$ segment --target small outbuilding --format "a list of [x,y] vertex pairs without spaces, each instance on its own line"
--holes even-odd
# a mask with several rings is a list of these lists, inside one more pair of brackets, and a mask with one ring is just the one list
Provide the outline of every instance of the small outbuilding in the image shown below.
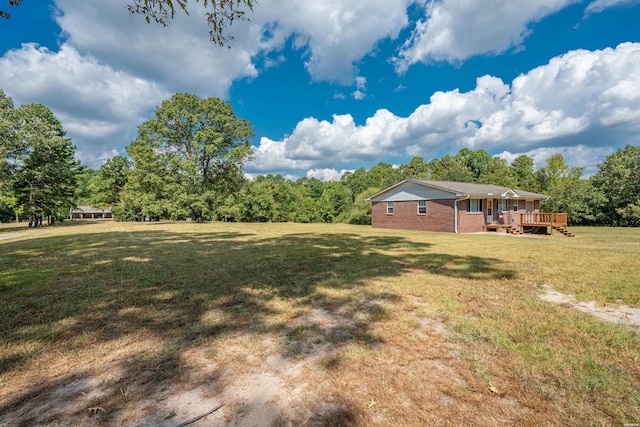
[[70,219],[114,219],[111,210],[111,206],[104,209],[97,208],[89,206],[79,206],[70,210]]
[[546,195],[494,185],[458,182],[405,179],[367,198],[372,202],[372,227],[383,228],[460,233],[480,232],[490,230],[505,229],[508,233],[518,234],[536,229],[551,232],[551,228],[564,232],[567,222],[566,213],[540,213],[540,202],[550,198]]

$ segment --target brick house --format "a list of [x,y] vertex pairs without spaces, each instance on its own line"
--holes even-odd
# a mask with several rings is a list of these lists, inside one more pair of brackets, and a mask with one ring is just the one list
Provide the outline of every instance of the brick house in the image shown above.
[[372,227],[442,232],[464,233],[477,232],[502,228],[511,233],[523,233],[528,228],[555,227],[556,222],[563,222],[566,227],[566,214],[540,214],[540,201],[548,199],[546,195],[493,185],[443,181],[430,181],[414,179],[406,179],[367,198],[372,202]]

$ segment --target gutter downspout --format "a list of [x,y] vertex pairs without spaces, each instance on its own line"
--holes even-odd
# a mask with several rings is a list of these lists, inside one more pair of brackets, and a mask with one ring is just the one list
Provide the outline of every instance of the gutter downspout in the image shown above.
[[469,198],[468,194],[465,198],[460,198],[455,200],[454,203],[454,233],[458,234],[459,233],[458,228],[458,202]]

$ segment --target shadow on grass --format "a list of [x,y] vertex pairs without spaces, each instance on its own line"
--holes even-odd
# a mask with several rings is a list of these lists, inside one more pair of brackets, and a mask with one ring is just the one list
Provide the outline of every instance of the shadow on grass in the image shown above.
[[[502,279],[515,276],[515,272],[502,268],[496,259],[433,253],[430,245],[392,236],[363,236],[355,234],[292,234],[269,238],[256,235],[227,232],[179,233],[160,230],[133,231],[45,237],[3,244],[0,271],[0,298],[3,302],[0,323],[0,339],[17,350],[0,355],[0,374],[21,370],[35,356],[54,349],[83,350],[141,332],[162,344],[154,354],[143,353],[118,364],[122,374],[111,383],[109,396],[96,396],[95,403],[109,401],[110,411],[116,411],[132,401],[150,399],[168,384],[179,382],[186,364],[181,355],[184,351],[238,333],[287,337],[281,346],[281,356],[287,358],[313,353],[318,348],[310,343],[326,342],[336,346],[352,343],[368,346],[380,344],[370,325],[388,316],[382,303],[399,301],[403,296],[387,292],[374,292],[365,285],[370,280],[396,276],[415,270],[470,280]],[[87,382],[91,373],[71,367],[69,373],[21,391],[0,407],[0,418],[19,410],[23,415],[17,420],[20,425],[57,422],[62,413],[74,413],[74,407],[56,408],[43,418],[28,410],[34,402],[54,400],[66,384]],[[99,415],[108,420],[111,414],[106,411]],[[218,374],[213,374],[206,380],[215,381]]]

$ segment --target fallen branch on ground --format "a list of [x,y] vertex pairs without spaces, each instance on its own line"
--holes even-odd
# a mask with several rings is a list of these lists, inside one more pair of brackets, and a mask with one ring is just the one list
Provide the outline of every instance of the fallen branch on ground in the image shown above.
[[205,413],[187,421],[178,425],[177,427],[183,427],[190,424],[194,423],[199,420],[215,412],[221,408],[225,404],[220,404],[219,406],[206,413]]

